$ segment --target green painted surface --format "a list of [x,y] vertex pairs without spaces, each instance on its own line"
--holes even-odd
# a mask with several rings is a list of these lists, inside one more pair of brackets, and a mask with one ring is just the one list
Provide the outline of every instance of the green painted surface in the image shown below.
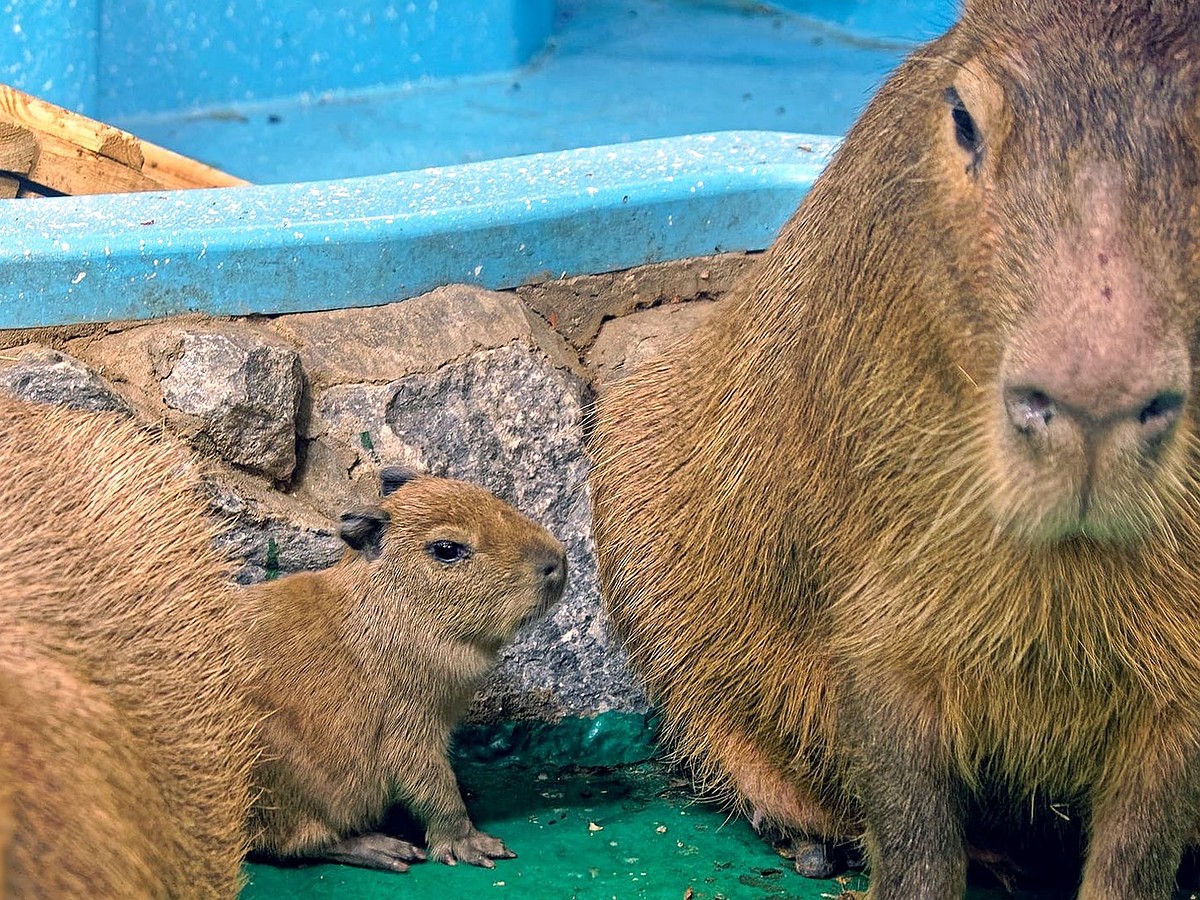
[[[730,819],[721,808],[693,801],[687,782],[650,756],[654,753],[652,717],[609,713],[594,720],[568,720],[553,727],[527,723],[464,727],[457,736],[456,767],[472,817],[480,828],[505,840],[519,858],[497,861],[495,869],[420,863],[405,874],[380,873],[332,864],[286,868],[257,864],[247,866],[250,882],[241,900],[370,900],[399,897],[415,900],[738,900],[823,900],[866,887],[864,876],[818,882],[802,878],[741,819]],[[967,900],[1000,900],[1014,895],[975,885]],[[1017,900],[1066,900],[1066,893],[1021,892]],[[1196,894],[1181,892],[1177,900],[1195,900]]]
[[657,755],[658,746],[655,740],[658,722],[657,716],[618,712],[608,712],[592,718],[567,718],[555,723],[521,721],[490,725],[464,725],[457,730],[454,740],[456,762],[465,764],[478,763],[514,768],[614,767],[645,761]]
[[741,820],[728,821],[720,809],[690,802],[685,783],[670,777],[660,765],[643,763],[611,770],[558,770],[492,769],[476,764],[459,767],[469,806],[479,827],[503,839],[519,858],[498,861],[494,870],[426,863],[416,865],[406,874],[377,873],[327,865],[287,870],[258,864],[249,867],[251,882],[242,900],[273,900],[277,898],[386,898],[512,898],[522,900],[600,900],[635,898],[685,898],[690,887],[694,900],[792,898],[812,900],[841,893],[844,887],[837,881],[813,882],[801,878]]

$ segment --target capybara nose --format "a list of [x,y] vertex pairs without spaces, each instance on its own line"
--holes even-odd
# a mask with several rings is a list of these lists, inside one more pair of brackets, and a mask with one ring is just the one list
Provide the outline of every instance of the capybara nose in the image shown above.
[[1086,399],[1064,400],[1039,387],[1009,386],[1003,391],[1006,409],[1012,425],[1018,433],[1038,441],[1047,439],[1054,429],[1077,428],[1084,438],[1095,438],[1121,425],[1131,425],[1135,439],[1148,446],[1160,441],[1170,433],[1180,417],[1185,401],[1185,392],[1174,388],[1160,389],[1130,400],[1127,393],[1119,402],[1090,402]]
[[548,549],[538,551],[534,558],[534,568],[537,575],[542,581],[544,591],[549,594],[560,594],[565,585],[567,568],[565,552],[560,548]]

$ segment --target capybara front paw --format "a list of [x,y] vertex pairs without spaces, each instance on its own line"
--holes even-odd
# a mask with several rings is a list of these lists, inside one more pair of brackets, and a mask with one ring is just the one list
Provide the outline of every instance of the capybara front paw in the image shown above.
[[791,839],[786,849],[781,848],[782,854],[793,860],[796,871],[803,876],[816,879],[827,879],[843,875],[848,871],[863,869],[865,864],[859,847],[855,842],[799,836]]
[[487,868],[494,868],[493,860],[515,858],[516,854],[507,848],[501,840],[476,829],[468,823],[466,830],[460,829],[457,834],[439,839],[430,834],[428,853],[429,859],[438,860],[449,865],[454,865],[459,861]]
[[796,871],[804,877],[816,879],[827,879],[840,874],[844,868],[833,846],[821,840],[805,839],[798,839],[793,842],[794,862]]
[[367,833],[343,839],[321,854],[321,858],[330,861],[372,869],[396,872],[406,872],[409,867],[408,863],[425,860],[425,852],[409,842],[379,833]]

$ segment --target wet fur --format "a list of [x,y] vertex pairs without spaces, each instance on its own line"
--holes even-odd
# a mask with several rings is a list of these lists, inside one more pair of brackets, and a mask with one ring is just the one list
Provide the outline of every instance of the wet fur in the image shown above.
[[[667,737],[708,790],[792,834],[865,835],[873,870],[873,898],[961,897],[967,799],[998,784],[1016,809],[1040,795],[1080,810],[1093,838],[1080,897],[1164,897],[1198,808],[1200,732],[1200,497],[1195,375],[1178,433],[1128,518],[1130,534],[1048,538],[1025,525],[1040,498],[1011,478],[993,436],[997,377],[1009,337],[1032,309],[1036,264],[1061,237],[1078,160],[1097,153],[1136,189],[1118,237],[1146,275],[1159,327],[1180,329],[1197,355],[1197,81],[1197,4],[1048,2],[972,3],[961,25],[911,58],[879,93],[770,252],[713,318],[682,345],[614,388],[600,405],[592,483],[603,588],[612,617],[665,717]],[[990,190],[979,190],[946,138],[945,88],[962,68],[994,66],[1023,105],[1000,149]],[[1123,106],[1116,125],[1104,116],[1113,90]]]

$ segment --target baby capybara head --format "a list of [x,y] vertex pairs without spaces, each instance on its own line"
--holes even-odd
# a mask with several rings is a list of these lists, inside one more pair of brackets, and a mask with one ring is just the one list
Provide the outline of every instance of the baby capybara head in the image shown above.
[[984,491],[1000,528],[1038,542],[1083,536],[1103,541],[1148,535],[1165,527],[1179,496],[1195,491],[1187,469],[1194,427],[1192,375],[1200,298],[1196,297],[1200,106],[1199,5],[1155,0],[1027,0],[1013,3],[973,0],[959,26],[929,48],[928,58],[905,87],[907,109],[916,89],[930,97],[923,134],[935,136],[918,178],[935,186],[926,211],[937,223],[924,252],[949,255],[948,307],[932,311],[953,356],[981,392],[981,436],[987,461]]
[[419,475],[401,468],[385,468],[381,474],[383,498],[379,505],[350,510],[341,517],[340,537],[368,561],[372,586],[404,603],[416,604],[462,638],[492,645],[510,638],[521,624],[540,618],[561,598],[565,586],[567,566],[563,545],[543,528],[481,487],[462,482]]

